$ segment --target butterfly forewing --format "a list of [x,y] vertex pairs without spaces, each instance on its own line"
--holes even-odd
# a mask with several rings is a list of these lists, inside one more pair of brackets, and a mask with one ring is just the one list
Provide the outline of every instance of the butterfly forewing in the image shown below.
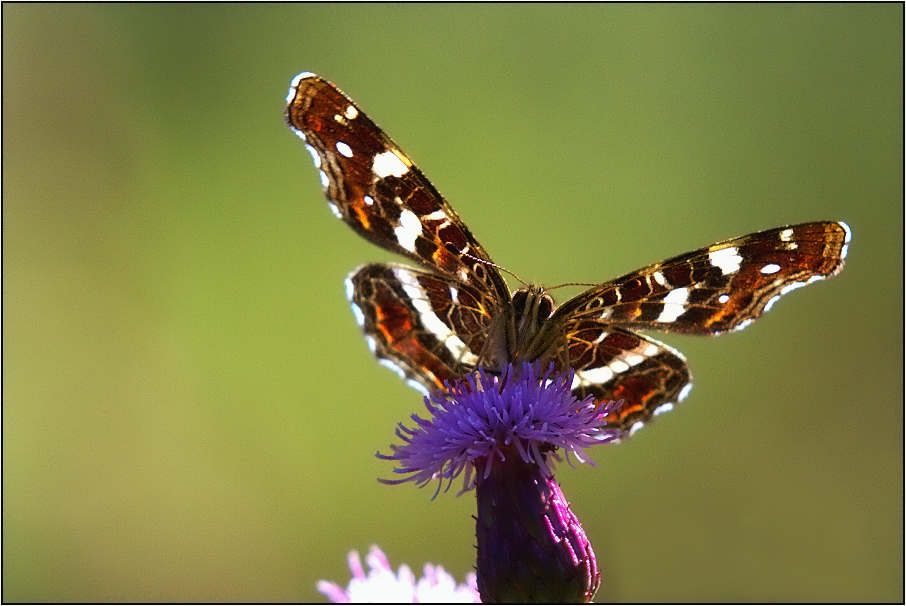
[[591,289],[567,302],[554,313],[557,318],[592,317],[619,326],[652,330],[711,335],[743,328],[771,307],[781,296],[806,284],[832,276],[842,268],[850,237],[848,225],[837,222],[815,222],[768,230],[726,241],[649,266]]
[[496,268],[479,260],[491,261],[488,255],[436,189],[396,144],[345,95],[329,82],[313,74],[303,73],[294,79],[289,92],[286,118],[289,124],[306,143],[320,174],[326,195],[333,211],[363,237],[382,247],[403,255],[431,270],[489,292],[502,301],[509,301],[509,290]]

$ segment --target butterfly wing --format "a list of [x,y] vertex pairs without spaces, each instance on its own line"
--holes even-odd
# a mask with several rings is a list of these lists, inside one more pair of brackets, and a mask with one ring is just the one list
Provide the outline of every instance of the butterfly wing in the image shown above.
[[348,278],[347,287],[350,302],[371,349],[384,365],[396,371],[414,387],[423,392],[445,389],[444,382],[460,377],[473,368],[484,344],[496,301],[470,286],[444,276],[395,264],[368,264],[358,269]]
[[491,262],[488,255],[442,196],[397,145],[344,94],[329,82],[313,74],[303,73],[294,79],[289,91],[286,118],[289,125],[305,142],[319,171],[329,204],[334,213],[363,237],[380,246],[409,258],[426,268],[480,290],[490,292],[501,302],[509,301],[509,291],[498,270],[484,261]]
[[592,318],[575,318],[569,322],[566,330],[569,365],[576,372],[572,391],[580,399],[592,394],[598,404],[611,400],[623,400],[623,404],[611,412],[607,417],[608,427],[621,430],[631,435],[652,417],[670,408],[683,399],[691,387],[691,377],[684,357],[674,349],[651,338],[624,330]]
[[832,276],[841,270],[850,239],[850,230],[846,224],[839,222],[815,222],[768,230],[726,241],[649,266],[591,289],[568,301],[556,310],[554,316],[562,321],[571,318],[594,318],[620,327],[709,335],[742,329],[773,306],[780,297],[802,286]]

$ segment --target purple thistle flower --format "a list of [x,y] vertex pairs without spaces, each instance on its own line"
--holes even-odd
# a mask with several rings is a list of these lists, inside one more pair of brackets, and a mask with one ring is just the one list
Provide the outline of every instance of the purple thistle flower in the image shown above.
[[622,436],[620,432],[606,428],[605,417],[622,402],[611,402],[596,407],[591,396],[579,401],[571,392],[574,372],[554,376],[553,363],[541,377],[538,366],[523,362],[520,367],[507,366],[501,376],[487,374],[482,368],[460,381],[447,385],[449,398],[438,392],[425,398],[425,406],[432,415],[428,420],[412,414],[416,426],[410,429],[401,423],[395,432],[404,445],[391,445],[392,455],[376,454],[380,458],[398,462],[394,472],[407,477],[392,480],[380,479],[383,483],[396,484],[412,481],[421,486],[438,479],[438,492],[446,479],[448,489],[455,478],[464,472],[463,492],[472,489],[483,478],[489,477],[494,466],[515,455],[525,463],[537,465],[546,477],[552,477],[552,460],[561,460],[556,449],[563,449],[570,464],[572,455],[580,462],[592,463],[583,450],[590,446],[611,442]]
[[591,396],[580,401],[571,394],[573,372],[556,376],[552,366],[541,376],[538,365],[524,363],[519,367],[507,366],[501,376],[490,375],[482,369],[460,381],[447,385],[449,398],[437,392],[424,400],[431,417],[427,420],[413,414],[414,428],[399,425],[396,434],[405,444],[391,446],[394,454],[377,456],[399,463],[394,471],[407,477],[382,482],[395,484],[412,481],[421,487],[437,478],[439,491],[445,480],[448,488],[456,477],[464,472],[463,492],[476,487],[478,511],[476,518],[478,590],[484,603],[517,602],[590,602],[600,584],[600,575],[590,543],[552,474],[552,462],[561,460],[556,450],[563,449],[567,460],[589,461],[584,448],[620,439],[622,433],[606,427],[606,416],[622,402],[610,402],[596,406]]
[[401,565],[397,574],[394,573],[386,555],[375,544],[370,550],[365,559],[369,569],[367,574],[357,551],[350,551],[348,558],[348,564],[353,576],[346,589],[333,582],[318,581],[317,590],[334,603],[479,603],[479,597],[476,587],[475,573],[466,574],[466,583],[457,586],[454,578],[445,571],[443,567],[426,564],[424,568],[424,576],[418,580],[407,565]]

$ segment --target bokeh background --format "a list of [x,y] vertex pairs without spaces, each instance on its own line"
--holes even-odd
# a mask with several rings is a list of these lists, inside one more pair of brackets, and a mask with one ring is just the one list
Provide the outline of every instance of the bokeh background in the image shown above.
[[317,579],[347,580],[346,552],[380,543],[395,564],[441,563],[460,580],[474,564],[473,497],[376,483],[392,469],[373,455],[389,449],[395,423],[422,409],[419,396],[371,358],[345,301],[342,278],[362,262],[392,259],[331,217],[307,151],[282,121],[286,90],[295,73],[312,70],[336,82],[418,162],[498,262],[528,280],[596,282],[726,238],[786,224],[821,219],[847,220],[855,235],[843,274],[795,293],[746,331],[717,339],[659,336],[688,356],[696,384],[685,404],[622,445],[593,451],[598,467],[560,468],[558,475],[597,552],[605,577],[598,601],[903,601],[903,5],[378,5],[3,5],[3,599],[7,601],[318,601]]

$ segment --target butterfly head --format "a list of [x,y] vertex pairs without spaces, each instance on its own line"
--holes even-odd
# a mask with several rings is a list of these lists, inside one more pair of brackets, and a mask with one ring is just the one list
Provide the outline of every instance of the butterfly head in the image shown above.
[[554,306],[553,300],[540,285],[532,284],[527,287],[516,290],[512,296],[512,303],[517,325],[521,325],[527,322],[533,321],[539,323],[548,318],[552,313]]

